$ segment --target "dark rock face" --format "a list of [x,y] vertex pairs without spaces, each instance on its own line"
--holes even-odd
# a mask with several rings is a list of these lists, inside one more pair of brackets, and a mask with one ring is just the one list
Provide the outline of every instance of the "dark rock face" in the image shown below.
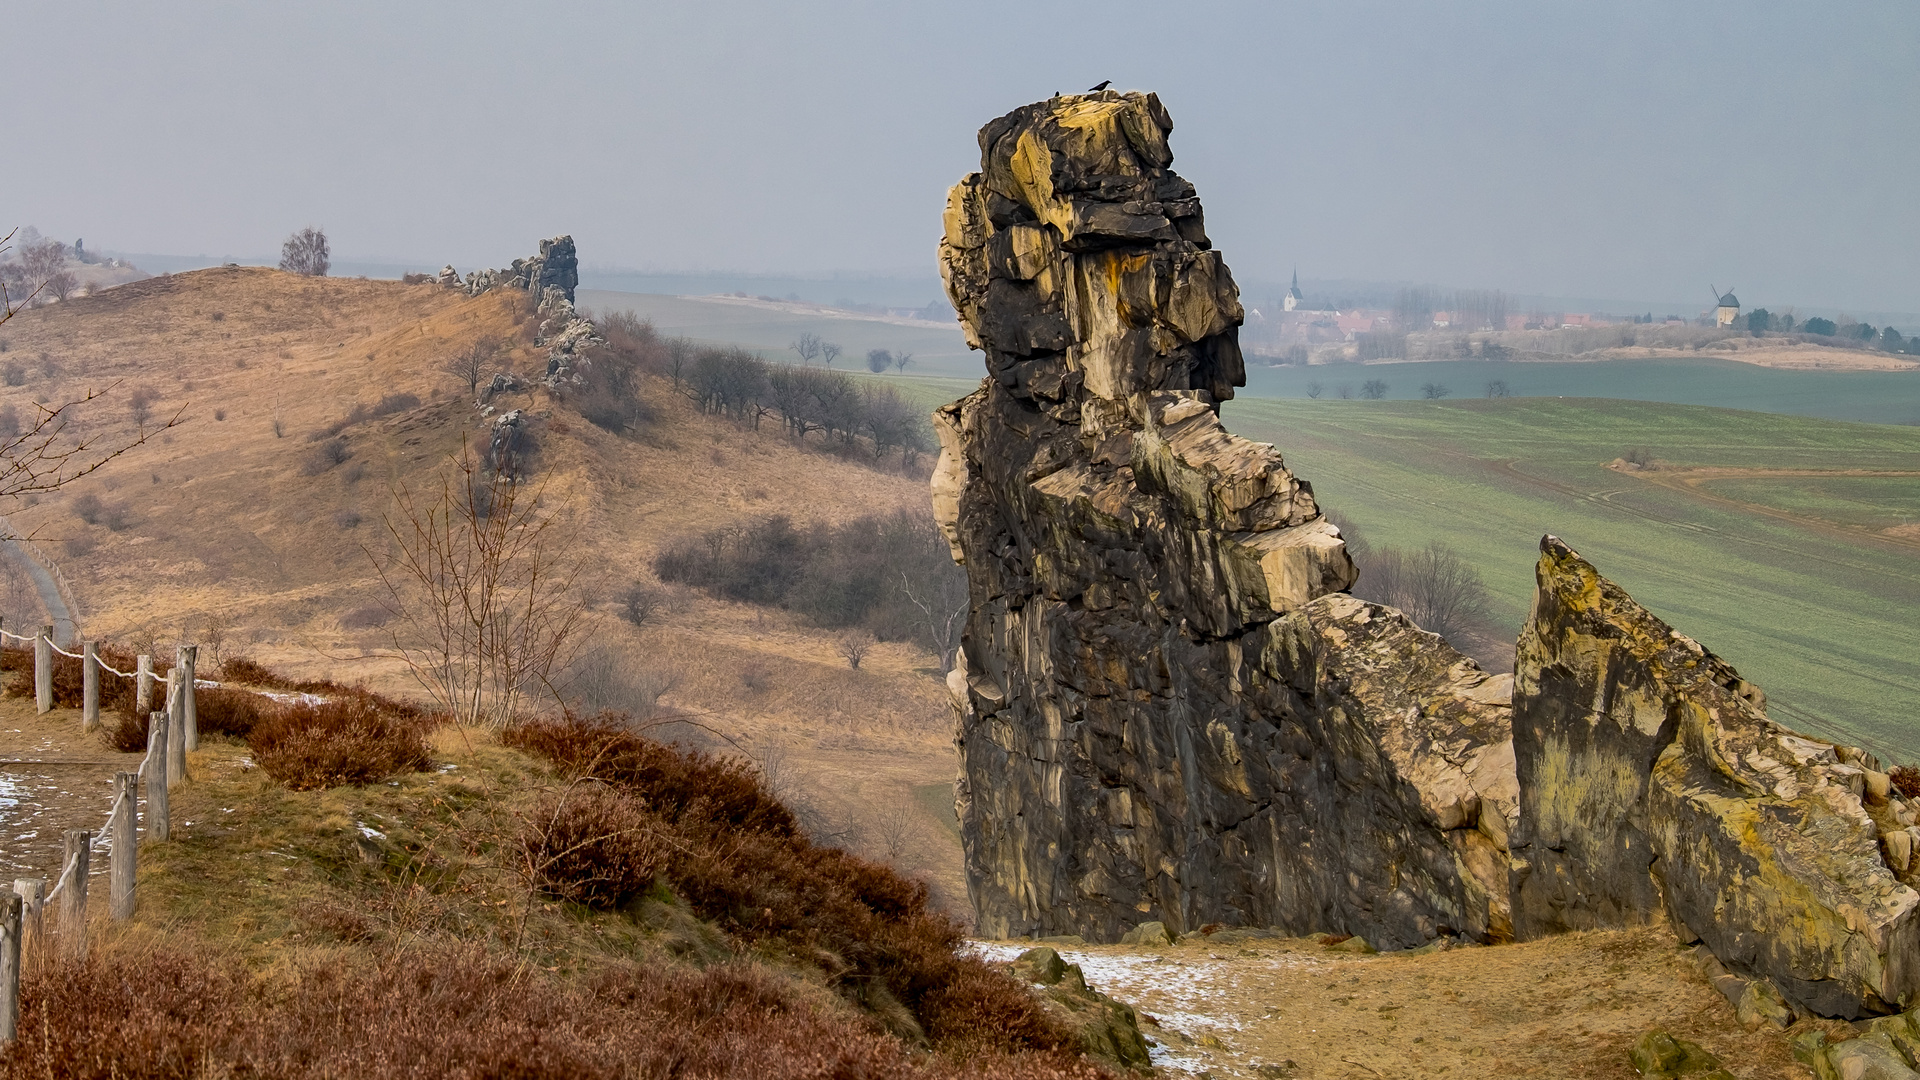
[[1915,807],[1892,792],[1875,759],[1854,748],[1803,737],[1765,718],[1763,695],[1729,665],[1649,613],[1557,538],[1543,539],[1534,609],[1517,651],[1513,729],[1520,807],[1512,845],[1514,922],[1521,937],[1671,918],[1684,939],[1703,941],[1728,969],[1769,979],[1787,998],[1823,1015],[1855,1017],[1893,1011],[1920,998],[1920,894],[1914,891]]
[[976,393],[936,413],[944,452],[933,482],[936,514],[969,574],[972,604],[961,662],[948,681],[959,711],[960,808],[972,896],[985,934],[1076,934],[1109,942],[1134,924],[1157,919],[1179,934],[1209,922],[1356,933],[1388,947],[1416,944],[1444,931],[1497,939],[1508,932],[1505,844],[1514,805],[1505,684],[1392,611],[1341,594],[1356,575],[1337,532],[1275,449],[1226,433],[1216,409],[1245,377],[1236,340],[1242,310],[1228,268],[1206,239],[1192,186],[1168,169],[1170,120],[1155,96],[1102,92],[1028,105],[982,129],[983,167],[950,193],[940,259],[950,295],[991,376]]
[[569,234],[540,241],[539,254],[528,268],[533,291],[543,294],[548,287],[559,288],[569,303],[574,302],[578,279],[578,261],[573,240]]
[[[557,288],[569,303],[573,302],[578,282],[578,261],[574,242],[569,234],[540,241],[538,254],[532,257],[515,259],[507,269],[476,270],[468,276],[463,286],[469,295],[476,295],[494,288],[510,287],[544,296],[548,288]],[[448,267],[442,271],[442,280],[453,271]]]

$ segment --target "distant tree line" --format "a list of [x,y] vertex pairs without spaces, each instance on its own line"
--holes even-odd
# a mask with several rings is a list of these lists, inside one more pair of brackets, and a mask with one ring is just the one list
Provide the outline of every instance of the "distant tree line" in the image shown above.
[[1771,333],[1789,334],[1793,333],[1858,342],[1890,352],[1920,355],[1920,334],[1913,337],[1904,336],[1892,326],[1877,328],[1864,321],[1838,321],[1821,317],[1810,317],[1796,324],[1792,313],[1774,314],[1763,308],[1757,308],[1748,312],[1744,318],[1746,329],[1755,336]]
[[1402,289],[1396,296],[1393,307],[1395,323],[1402,332],[1418,332],[1432,329],[1436,313],[1445,312],[1448,316],[1449,328],[1454,330],[1505,329],[1508,305],[1506,294],[1496,290],[1443,290],[1428,286]]
[[940,657],[943,671],[952,664],[967,600],[965,573],[953,563],[948,545],[926,511],[901,511],[885,515],[868,515],[838,524],[797,525],[784,515],[685,537],[668,545],[654,560],[653,569],[661,581],[687,584],[721,598],[789,610],[829,629],[863,628],[882,641],[916,641]]
[[843,372],[770,363],[743,349],[699,349],[685,373],[685,389],[703,411],[722,414],[757,429],[764,419],[777,418],[788,433],[799,440],[818,432],[825,441],[853,450],[864,437],[877,458],[898,450],[903,464],[911,464],[932,447],[930,426],[919,410],[889,386],[864,385]]

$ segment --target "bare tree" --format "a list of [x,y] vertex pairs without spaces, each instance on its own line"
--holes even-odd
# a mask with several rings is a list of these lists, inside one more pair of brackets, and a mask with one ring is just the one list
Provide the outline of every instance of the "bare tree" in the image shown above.
[[466,386],[470,395],[477,394],[478,383],[484,379],[501,349],[500,341],[492,337],[481,337],[442,362],[441,371],[453,376]]
[[309,226],[289,236],[283,245],[283,253],[279,266],[281,270],[301,275],[319,277],[327,275],[330,267],[330,252],[327,238],[322,228]]
[[870,633],[858,632],[844,636],[839,643],[839,651],[847,661],[851,669],[859,669],[861,662],[870,652],[874,644],[874,639]]
[[45,281],[45,288],[58,300],[65,301],[73,295],[78,286],[78,279],[71,271],[62,268],[49,275]]
[[1487,383],[1486,394],[1487,398],[1506,398],[1510,396],[1510,391],[1507,383],[1503,380],[1492,380]]
[[1451,392],[1449,388],[1436,382],[1427,382],[1421,387],[1424,399],[1435,400],[1447,397]]
[[633,626],[640,627],[649,622],[666,605],[666,594],[660,589],[637,581],[620,596],[621,612]]
[[836,359],[842,352],[842,348],[839,344],[822,341],[820,345],[820,353],[827,367],[831,367]]
[[1316,400],[1321,396],[1324,391],[1323,385],[1317,381],[1309,381],[1305,389],[1306,396],[1310,399]]
[[897,865],[912,847],[914,816],[910,804],[896,799],[876,804],[871,821],[874,840],[888,863]]
[[151,416],[152,405],[159,397],[158,393],[149,387],[141,386],[134,389],[129,396],[129,415],[136,425],[143,428]]
[[564,529],[554,530],[556,519],[542,504],[539,490],[526,491],[514,471],[490,472],[464,453],[442,476],[439,494],[421,500],[403,487],[393,489],[396,510],[382,519],[391,542],[388,555],[365,549],[387,591],[396,622],[390,631],[393,650],[435,702],[465,724],[504,725],[515,716],[526,696],[544,693],[561,702],[554,678],[569,665],[585,626],[585,606],[576,588],[580,563],[565,554]]
[[1363,398],[1370,400],[1379,400],[1384,398],[1388,390],[1388,385],[1384,380],[1372,379],[1363,384],[1361,392]]
[[1455,642],[1488,620],[1489,594],[1482,579],[1470,564],[1450,548],[1436,543],[1412,552],[1386,547],[1371,549],[1361,567],[1361,577],[1353,591],[1356,596],[1400,609],[1419,626]]
[[902,577],[903,590],[909,601],[921,611],[926,622],[927,640],[939,657],[939,667],[943,675],[952,669],[970,605],[965,576],[957,574],[939,575],[931,581],[931,589],[925,586],[917,593],[904,571]]
[[913,354],[903,352],[894,354],[892,362],[896,372],[903,373],[913,357]]
[[822,342],[817,335],[810,333],[804,333],[789,346],[801,357],[803,365],[809,364],[822,354]]
[[232,617],[224,611],[216,611],[208,615],[205,628],[199,642],[207,648],[209,664],[212,670],[217,670],[222,662],[224,653],[224,648],[232,628]]

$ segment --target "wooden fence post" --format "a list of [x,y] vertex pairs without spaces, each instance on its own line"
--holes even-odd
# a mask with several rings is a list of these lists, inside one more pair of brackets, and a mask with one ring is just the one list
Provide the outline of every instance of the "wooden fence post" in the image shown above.
[[13,891],[21,897],[23,906],[22,937],[23,942],[30,938],[35,942],[35,947],[40,947],[43,924],[42,910],[47,889],[45,878],[19,878],[13,882]]
[[135,696],[134,708],[136,715],[144,713],[150,709],[152,688],[154,681],[151,655],[143,655],[137,657]]
[[19,991],[21,962],[22,898],[16,893],[9,891],[0,895],[0,1047],[10,1044],[16,1040],[19,1014]]
[[199,742],[197,728],[196,691],[197,645],[190,644],[179,647],[177,666],[182,670],[181,681],[181,698],[186,751],[197,751]]
[[136,905],[135,893],[137,849],[136,826],[136,805],[138,794],[138,778],[136,774],[121,772],[115,776],[115,802],[109,830],[110,844],[110,917],[115,920],[125,920],[133,917]]
[[147,789],[147,840],[165,842],[170,839],[170,822],[168,802],[168,778],[167,715],[164,711],[148,712],[148,755],[145,770]]
[[167,751],[165,771],[166,786],[171,788],[187,780],[186,748],[183,727],[183,716],[176,691],[164,716],[167,729]]
[[61,898],[60,933],[67,952],[78,958],[84,958],[87,951],[87,909],[92,833],[83,829],[70,829],[65,831],[66,865],[72,867],[72,875],[67,881]]
[[100,671],[96,642],[88,641],[83,644],[83,731],[95,731],[100,725]]
[[52,635],[53,628],[51,624],[42,625],[34,643],[36,708],[38,713],[43,714],[51,710],[53,706]]

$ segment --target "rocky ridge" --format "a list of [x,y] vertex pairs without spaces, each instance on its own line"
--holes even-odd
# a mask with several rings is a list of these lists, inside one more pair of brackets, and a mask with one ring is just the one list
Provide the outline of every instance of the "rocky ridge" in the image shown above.
[[510,287],[544,296],[549,288],[557,288],[569,303],[573,301],[578,282],[578,261],[573,239],[569,234],[540,241],[537,255],[527,258],[515,258],[508,268],[475,270],[462,283],[449,265],[437,278],[438,283],[461,287],[470,295],[478,295],[493,288]]
[[1387,950],[1453,937],[1489,942],[1668,920],[1752,991],[1751,1015],[1778,1023],[1796,1008],[1838,1017],[1885,1013],[1919,1003],[1913,814],[1868,755],[1791,732],[1765,718],[1764,695],[1710,653],[1655,619],[1556,538],[1543,540],[1538,593],[1512,680],[1491,675],[1398,612],[1346,595],[1358,572],[1312,494],[1275,449],[1226,432],[1217,411],[1243,381],[1237,288],[1207,236],[1194,188],[1169,169],[1171,120],[1155,95],[1106,91],[1026,105],[981,129],[982,167],[950,192],[939,256],[949,295],[989,374],[979,390],[935,413],[943,451],[931,485],[935,515],[969,577],[971,607],[960,661],[949,676],[961,768],[956,794],[979,930],[1000,937],[1076,934],[1106,942],[1147,921],[1178,935],[1210,923],[1358,935]]

